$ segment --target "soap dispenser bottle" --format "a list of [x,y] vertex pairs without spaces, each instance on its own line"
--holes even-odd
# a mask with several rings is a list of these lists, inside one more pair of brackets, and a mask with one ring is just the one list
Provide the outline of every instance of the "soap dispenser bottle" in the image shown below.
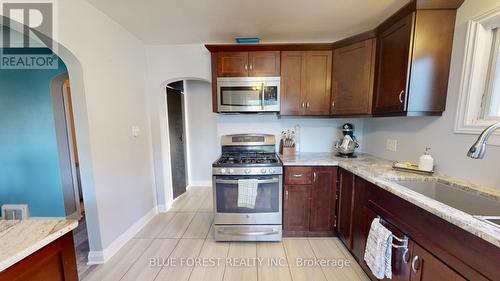
[[433,171],[434,167],[434,161],[433,157],[429,154],[430,149],[428,146],[425,150],[424,154],[419,158],[419,162],[418,166],[420,170],[429,172]]

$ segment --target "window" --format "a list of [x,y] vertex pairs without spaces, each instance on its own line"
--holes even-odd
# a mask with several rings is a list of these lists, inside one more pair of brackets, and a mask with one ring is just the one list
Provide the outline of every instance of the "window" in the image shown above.
[[[479,134],[488,126],[500,120],[500,6],[480,16],[467,22],[466,44],[463,61],[463,69],[460,84],[459,101],[455,126],[455,133],[474,134]],[[500,145],[500,136],[497,136],[492,139],[491,144]]]
[[492,30],[492,43],[490,63],[488,73],[488,77],[486,91],[485,91],[482,104],[483,118],[486,119],[500,118],[500,32],[498,27]]

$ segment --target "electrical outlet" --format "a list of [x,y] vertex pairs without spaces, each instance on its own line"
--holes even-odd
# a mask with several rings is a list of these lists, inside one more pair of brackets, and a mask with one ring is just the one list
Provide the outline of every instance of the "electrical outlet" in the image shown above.
[[386,148],[388,151],[397,152],[397,147],[398,141],[394,139],[387,139],[386,144]]

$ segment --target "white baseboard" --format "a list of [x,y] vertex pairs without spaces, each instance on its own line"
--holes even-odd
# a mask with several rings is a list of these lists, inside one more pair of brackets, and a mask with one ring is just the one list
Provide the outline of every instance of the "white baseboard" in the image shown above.
[[199,187],[212,186],[212,181],[190,181],[188,187],[186,188],[195,187]]
[[131,239],[158,213],[158,208],[154,207],[147,213],[136,222],[117,238],[108,246],[102,251],[90,251],[88,254],[88,265],[97,264],[101,264],[105,263],[113,256]]
[[158,205],[158,212],[162,213],[167,212],[168,209],[167,208],[165,204],[162,204]]

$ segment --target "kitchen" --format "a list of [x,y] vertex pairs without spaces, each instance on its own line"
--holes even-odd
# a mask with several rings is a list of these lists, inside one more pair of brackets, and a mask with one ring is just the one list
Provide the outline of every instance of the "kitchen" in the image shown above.
[[[451,4],[418,1],[397,12],[402,3],[377,22],[333,43],[225,44],[162,46],[147,46],[147,92],[163,93],[166,83],[178,79],[205,96],[193,96],[186,86],[186,139],[189,187],[184,195],[173,201],[169,193],[171,168],[168,160],[168,120],[164,117],[166,109],[164,95],[152,94],[150,99],[151,135],[156,197],[159,214],[141,222],[123,241],[103,265],[98,266],[83,280],[169,280],[174,276],[187,280],[236,280],[243,276],[253,279],[314,280],[375,280],[373,270],[365,261],[371,223],[376,220],[392,235],[392,277],[397,280],[497,280],[498,227],[488,221],[488,216],[497,216],[498,176],[494,168],[498,158],[497,136],[482,138],[489,143],[483,160],[472,160],[466,154],[486,126],[482,124],[470,130],[470,104],[476,104],[469,92],[478,85],[471,74],[462,69],[479,67],[468,35],[482,35],[472,24],[472,19],[484,26],[493,26],[496,4],[455,1]],[[153,267],[147,265],[147,257],[172,258],[183,257],[286,258],[286,266],[207,266]],[[272,202],[273,223],[259,216],[226,216],[220,206],[239,205],[240,197],[234,190],[251,191],[256,189],[257,197],[246,202],[246,209],[255,210]],[[393,169],[393,161],[401,161],[403,168],[419,169],[403,163],[408,161],[417,164],[428,146],[434,161],[435,174],[428,176],[431,171],[403,172]],[[318,265],[298,267],[294,262],[299,259],[350,261],[350,266]],[[356,147],[353,158],[337,158],[335,142],[345,140],[345,147]],[[281,147],[282,131],[295,130],[295,139]],[[207,142],[197,130],[202,121],[211,130]],[[219,164],[237,166],[212,167],[213,160],[225,154],[234,154]],[[247,87],[245,99],[231,97],[237,87]],[[227,197],[219,204],[217,194],[207,187],[212,186],[217,191],[219,185]],[[251,225],[264,225],[264,229],[240,229],[246,218]],[[283,242],[235,242],[245,240],[255,241],[259,236]],[[238,103],[250,100],[250,112],[243,113]],[[477,157],[484,146],[479,142],[470,156]],[[210,158],[210,162],[196,163],[197,157]],[[257,163],[255,170],[247,168],[247,163]],[[254,114],[267,108],[274,113]],[[256,158],[263,153],[277,157]],[[197,109],[203,104],[203,116]],[[239,229],[228,229],[232,225],[239,225]],[[273,196],[260,198],[259,193]],[[264,81],[254,77],[273,78]],[[265,182],[256,183],[252,177]]]

